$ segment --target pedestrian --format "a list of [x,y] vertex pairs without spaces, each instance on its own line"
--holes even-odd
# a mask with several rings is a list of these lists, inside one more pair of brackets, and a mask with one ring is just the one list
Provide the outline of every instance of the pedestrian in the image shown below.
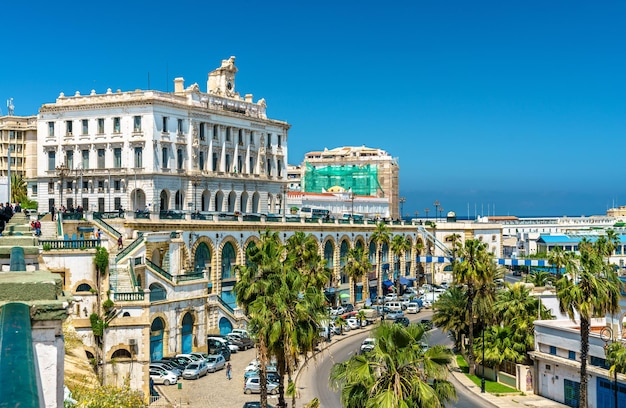
[[56,220],[55,219],[55,208],[53,205],[50,210],[52,221]]
[[97,232],[96,233],[96,238],[97,240],[101,240],[101,237],[102,233],[100,229],[98,228]]
[[231,380],[231,367],[232,369],[230,362],[228,362],[226,366],[226,376],[228,380]]
[[41,224],[39,220],[36,220],[34,224],[35,228],[35,235],[39,237],[40,235],[41,237]]
[[123,249],[123,243],[122,239],[123,241],[121,234],[118,238],[117,243],[118,247],[118,251],[119,250]]

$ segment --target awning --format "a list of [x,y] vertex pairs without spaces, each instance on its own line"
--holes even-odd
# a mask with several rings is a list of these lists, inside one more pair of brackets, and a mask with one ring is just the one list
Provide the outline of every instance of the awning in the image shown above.
[[383,285],[387,286],[387,287],[395,285],[394,284],[394,282],[389,280],[382,281]]
[[350,295],[347,293],[341,293],[340,296],[340,298],[350,298]]
[[404,277],[400,277],[399,279],[399,283],[403,285],[407,285],[411,283],[412,282],[408,279]]

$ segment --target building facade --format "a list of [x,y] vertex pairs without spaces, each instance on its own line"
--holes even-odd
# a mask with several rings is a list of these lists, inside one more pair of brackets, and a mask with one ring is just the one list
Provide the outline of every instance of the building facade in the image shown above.
[[[24,180],[28,186],[28,192],[32,193],[34,188],[36,193],[36,185],[35,178],[37,174],[37,116],[2,116],[0,119],[0,178],[8,180],[10,166],[11,176],[16,175]],[[0,196],[0,200],[9,201],[7,196],[5,200],[6,193]]]
[[108,212],[121,208],[152,212],[165,211],[233,212],[250,213],[275,212],[282,204],[281,186],[286,179],[286,161],[289,123],[267,118],[265,99],[254,102],[251,93],[241,97],[235,90],[235,58],[231,57],[208,75],[207,92],[201,92],[197,83],[185,88],[183,78],[174,79],[174,92],[148,91],[139,90],[127,92],[107,90],[103,95],[92,90],[88,96],[77,92],[72,96],[60,95],[55,102],[43,105],[36,120],[39,150],[37,157],[37,186],[29,192],[38,200],[40,212],[50,211],[54,207],[68,208],[82,206],[85,211]]

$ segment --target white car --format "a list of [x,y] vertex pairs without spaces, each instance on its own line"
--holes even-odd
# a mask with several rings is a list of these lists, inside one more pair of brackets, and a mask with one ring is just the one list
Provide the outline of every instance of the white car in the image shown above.
[[374,349],[376,341],[375,338],[368,338],[364,339],[361,345],[360,349],[362,353],[367,352],[368,352]]
[[346,319],[346,321],[347,325],[352,329],[357,329],[361,327],[365,327],[367,324],[365,320],[364,319],[361,323],[358,318],[353,317]]
[[394,301],[398,298],[396,294],[390,293],[384,297],[385,301]]
[[176,374],[166,370],[155,368],[157,367],[150,367],[150,378],[153,382],[155,384],[172,385],[177,383],[177,378]]
[[218,337],[209,337],[206,339],[210,340],[214,340],[220,343],[224,346],[228,347],[231,353],[235,353],[239,351],[239,347],[236,345],[229,342],[226,338]]
[[432,303],[429,300],[423,299],[423,307],[428,309],[432,307]]
[[409,302],[407,307],[406,309],[406,313],[409,314],[415,314],[419,312],[420,312],[420,308],[417,302]]
[[335,306],[330,308],[330,313],[332,316],[336,316],[341,315],[345,313],[345,309],[341,306]]

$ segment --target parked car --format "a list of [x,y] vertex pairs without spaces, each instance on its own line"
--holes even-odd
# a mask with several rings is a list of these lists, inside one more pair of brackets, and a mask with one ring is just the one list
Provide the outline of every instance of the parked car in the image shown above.
[[403,317],[404,315],[405,314],[401,311],[390,311],[385,315],[385,319],[388,320],[394,320],[398,318],[399,317]]
[[253,341],[250,337],[242,335],[241,333],[231,333],[226,336],[226,337],[237,342],[237,341],[241,343],[240,350],[246,350],[254,347],[254,343]]
[[337,316],[345,313],[345,309],[341,306],[334,306],[330,308],[330,312],[331,316]]
[[237,334],[243,337],[250,338],[249,332],[245,329],[233,329],[231,333],[236,334]]
[[164,369],[173,373],[179,378],[182,374],[182,370],[175,366],[166,362],[162,362],[154,361],[156,362],[151,362],[149,366],[151,368],[160,368]]
[[186,358],[190,360],[190,364],[192,362],[196,362],[202,359],[200,357],[186,353],[181,353],[183,354],[177,354],[176,357],[182,357]]
[[346,303],[348,304],[343,304],[344,311],[347,313],[348,312],[353,312],[354,310],[354,306],[350,303]]
[[364,320],[360,321],[358,318],[352,317],[345,320],[348,326],[352,329],[357,329],[363,327],[365,327],[367,324],[366,320]]
[[239,347],[237,345],[233,344],[225,337],[208,337],[206,342],[215,342],[219,343],[223,346],[228,347],[231,353],[235,353],[239,351]]
[[409,302],[409,303],[406,309],[406,313],[409,314],[415,314],[419,312],[420,310],[419,304],[416,302]]
[[231,353],[228,347],[227,346],[223,346],[213,350],[212,354],[220,354],[224,357],[226,361],[230,361],[231,357]]
[[211,355],[207,356],[207,366],[208,372],[215,372],[218,370],[225,368],[226,362],[223,356],[221,355]]
[[197,352],[192,352],[191,355],[196,355],[194,356],[199,357],[205,360],[206,361],[208,357],[208,355],[207,353]]
[[401,317],[397,317],[394,321],[394,323],[403,325],[403,326],[407,327],[410,323],[409,319],[407,317],[403,317],[403,316]]
[[[259,408],[261,407],[260,402],[256,401],[251,401],[253,402],[248,402],[244,403],[243,408]],[[268,404],[267,403],[267,408],[274,408],[272,405]]]
[[375,338],[365,338],[361,344],[360,349],[362,353],[371,351],[374,349],[376,341]]
[[421,320],[420,321],[420,325],[421,323],[424,327],[426,331],[432,330],[433,326],[432,320],[427,319],[423,319]]
[[189,364],[183,372],[182,376],[186,379],[197,379],[204,376],[208,373],[208,366],[205,360],[197,361]]
[[172,385],[177,383],[178,377],[173,373],[162,369],[154,368],[150,368],[150,377],[154,384]]
[[[256,393],[260,393],[260,377],[251,377],[245,380],[243,393],[247,394]],[[275,383],[268,380],[267,383],[267,390],[268,394],[276,395],[278,392],[278,383]]]
[[[266,376],[267,380],[273,382],[278,383],[280,379],[280,377],[276,369],[271,366],[269,366],[269,367],[266,371]],[[256,369],[257,370],[249,371],[245,371],[244,374],[244,380],[248,378],[255,377],[260,377],[260,370]]]
[[397,295],[393,293],[388,293],[390,294],[385,295],[384,300],[387,301],[394,301],[398,299]]
[[423,303],[423,307],[427,309],[432,307],[432,304],[430,300],[423,299],[422,301]]

